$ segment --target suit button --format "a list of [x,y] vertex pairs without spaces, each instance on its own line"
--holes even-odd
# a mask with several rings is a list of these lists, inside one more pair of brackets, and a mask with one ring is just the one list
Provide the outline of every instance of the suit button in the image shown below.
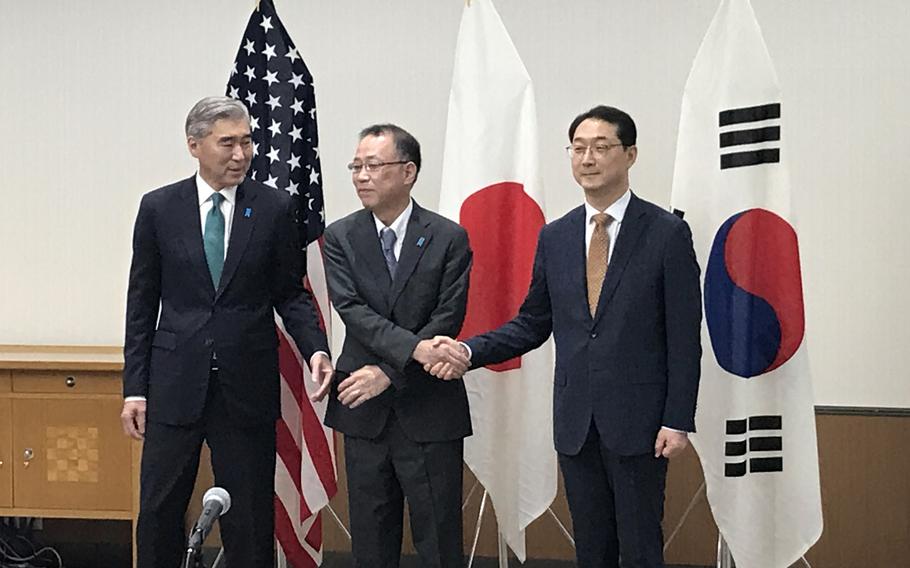
[[205,338],[204,345],[207,347],[211,347],[214,343],[213,339],[209,338],[207,338],[206,340]]
[[598,334],[596,332],[592,332],[590,335],[590,336],[592,339],[596,339]]

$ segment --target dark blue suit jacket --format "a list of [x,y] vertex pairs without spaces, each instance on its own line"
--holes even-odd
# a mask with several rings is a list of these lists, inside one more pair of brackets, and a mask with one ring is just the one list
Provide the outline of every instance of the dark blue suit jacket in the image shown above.
[[329,351],[324,332],[320,329],[311,297],[301,283],[305,270],[295,224],[295,212],[289,195],[248,179],[238,186],[227,254],[219,287],[214,287],[205,258],[195,176],[148,193],[142,199],[135,224],[127,306],[123,383],[124,396],[146,396],[149,420],[173,424],[189,424],[199,420],[205,404],[212,354],[217,353],[220,386],[231,412],[237,419],[272,423],[280,414],[277,338],[273,309],[278,311],[301,353],[308,359],[317,350]]
[[652,452],[657,432],[662,426],[694,432],[694,417],[700,369],[700,340],[701,310],[699,272],[688,226],[684,221],[633,194],[622,222],[594,318],[590,315],[587,298],[584,206],[577,208],[541,229],[529,292],[517,316],[500,328],[466,341],[472,352],[472,365],[478,367],[513,358],[542,344],[553,333],[556,346],[554,397],[554,438],[557,452],[574,456],[581,450],[593,418],[605,446],[623,456]]

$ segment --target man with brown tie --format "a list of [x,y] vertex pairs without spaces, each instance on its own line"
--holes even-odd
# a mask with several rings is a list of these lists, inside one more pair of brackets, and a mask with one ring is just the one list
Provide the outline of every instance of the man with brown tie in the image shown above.
[[[553,331],[556,347],[554,394],[554,438],[574,526],[578,565],[584,567],[618,567],[651,568],[663,566],[661,526],[667,459],[679,454],[687,444],[687,432],[693,431],[700,367],[700,328],[701,314],[699,273],[688,225],[670,213],[637,197],[630,189],[629,170],[637,159],[636,126],[629,115],[614,107],[598,106],[576,117],[569,128],[568,152],[574,178],[584,191],[585,204],[544,227],[540,234],[530,288],[517,317],[497,329],[464,341],[474,368],[514,358],[542,344]],[[452,378],[459,373],[444,363],[430,367],[434,374]]]

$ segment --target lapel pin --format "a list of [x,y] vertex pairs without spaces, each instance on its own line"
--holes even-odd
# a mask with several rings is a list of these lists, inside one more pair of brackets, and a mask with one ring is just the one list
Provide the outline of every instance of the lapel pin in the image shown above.
[[252,213],[252,209],[248,207],[244,210],[243,216],[247,218],[250,218]]
[[422,247],[425,242],[425,239],[422,235],[417,241],[416,246],[418,247]]

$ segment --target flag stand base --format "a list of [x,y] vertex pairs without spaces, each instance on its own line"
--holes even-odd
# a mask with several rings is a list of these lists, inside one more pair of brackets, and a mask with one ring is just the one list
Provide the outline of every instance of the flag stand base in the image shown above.
[[701,484],[691,499],[685,510],[670,535],[666,540],[663,547],[664,554],[679,532],[692,511],[701,498],[705,494],[706,484],[703,480]]
[[335,511],[330,504],[326,504],[324,507],[331,515],[337,524],[341,529],[344,533],[349,541],[351,540],[351,535],[349,531],[345,526]]
[[[328,511],[341,530],[345,534],[349,541],[351,540],[351,534],[329,502],[328,502],[325,506],[314,514],[320,514],[324,511]],[[281,547],[276,538],[276,563],[279,568],[286,568],[288,565],[287,560]],[[223,555],[223,547],[219,552],[219,553],[212,568],[217,568]]]
[[[677,535],[695,506],[705,494],[706,486],[706,482],[702,481],[701,485],[691,499],[679,521],[670,535],[667,539],[664,545],[664,554]],[[720,532],[718,532],[717,556],[716,561],[716,568],[735,568],[736,565],[729,547]],[[800,560],[806,568],[811,568],[810,563],[806,560],[805,556],[801,556]]]
[[[474,534],[471,551],[468,559],[467,568],[472,568],[474,560],[476,556],[476,550],[482,526],[483,516],[488,496],[488,492],[484,488]],[[506,542],[501,531],[497,530],[498,564],[499,568],[508,568],[508,550]],[[575,542],[573,537],[565,526],[554,512],[551,507],[547,507],[547,512],[551,516],[574,551],[575,548]],[[462,512],[467,506],[468,502],[479,484],[479,481],[475,480],[474,484],[463,501]]]
[[[467,568],[472,568],[476,555],[476,549],[479,538],[483,520],[483,516],[488,496],[487,490],[485,489],[482,496],[471,551],[468,559]],[[508,549],[504,538],[501,532],[497,529],[498,564],[499,568],[508,568]],[[469,493],[468,500],[471,495],[479,482],[475,482],[475,485]],[[467,503],[467,498],[462,507],[463,511]]]
[[[485,489],[482,496],[477,520],[475,530],[471,551],[468,559],[467,568],[472,568],[476,553],[476,549],[482,525],[482,520],[488,495],[488,493]],[[475,481],[475,485],[467,497],[469,498],[477,484]],[[463,508],[467,505],[467,500],[466,498]]]

